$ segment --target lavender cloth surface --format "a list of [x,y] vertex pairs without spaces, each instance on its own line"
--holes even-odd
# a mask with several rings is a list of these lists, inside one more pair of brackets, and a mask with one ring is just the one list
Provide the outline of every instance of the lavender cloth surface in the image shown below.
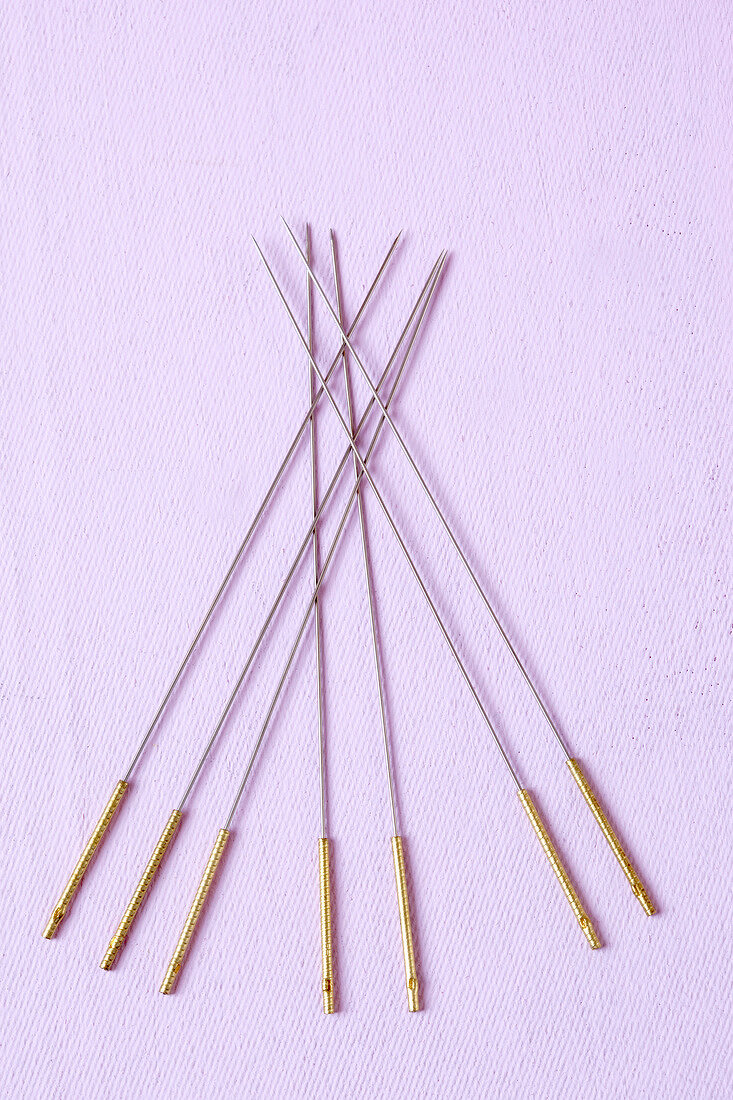
[[[10,1097],[725,1097],[731,1084],[731,716],[733,419],[730,21],[723,4],[306,4],[6,3],[0,15],[0,156],[1,536],[2,902],[0,906],[0,1093]],[[328,227],[339,233],[346,315],[351,320],[396,231],[405,237],[356,342],[375,378],[440,248],[451,249],[443,283],[393,408],[396,421],[574,752],[599,792],[661,912],[646,918],[580,797],[559,751],[388,429],[371,467],[519,773],[538,803],[605,945],[591,953],[555,882],[496,750],[369,490],[365,495],[401,824],[405,838],[424,1011],[408,1017],[358,523],[353,515],[323,595],[325,698],[339,1014],[321,1015],[317,875],[319,811],[313,633],[310,629],[235,822],[233,836],[175,996],[157,991],[207,856],[225,817],[312,583],[309,554],[220,744],[195,789],[181,831],[114,972],[98,965],[148,856],[225,701],[309,519],[309,454],[306,441],[134,778],[132,789],[56,940],[40,937],[57,896],[116,781],[121,777],[307,406],[307,363],[248,238],[256,233],[303,324],[304,273],[278,219],[282,212],[300,233],[312,222],[316,268],[332,294]],[[324,403],[318,417],[320,490],[344,449],[336,418]],[[338,341],[322,304],[315,319],[318,362],[330,363]],[[350,467],[322,535],[327,544],[353,477]],[[368,394],[352,363],[358,413]]]

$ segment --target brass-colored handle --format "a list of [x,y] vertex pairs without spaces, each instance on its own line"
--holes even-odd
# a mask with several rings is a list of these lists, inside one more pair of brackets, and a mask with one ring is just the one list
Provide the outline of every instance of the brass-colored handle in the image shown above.
[[417,972],[415,961],[411,922],[402,837],[395,835],[392,839],[392,845],[398,900],[408,1002],[408,1011],[412,1012],[419,1011],[419,992]]
[[520,800],[528,816],[534,830],[581,928],[590,946],[595,949],[600,948],[601,942],[565,869],[528,791],[523,789],[518,792]]
[[164,856],[176,833],[182,817],[181,811],[175,810],[171,815],[161,836],[154,850],[116,931],[110,942],[108,949],[100,965],[103,970],[110,970],[123,946],[138,912],[156,874]]
[[113,818],[128,787],[128,783],[123,780],[118,783],[78,861],[56,905],[43,934],[48,939],[53,937],[66,914],[94,855],[102,840]]
[[328,1015],[335,1011],[335,998],[332,941],[330,875],[329,842],[327,838],[318,838],[319,862],[320,908],[321,934],[322,976],[322,990],[323,1012]]
[[186,955],[192,937],[211,886],[229,836],[229,830],[221,829],[218,834],[198,888],[160,989],[162,994],[170,994],[174,987]]
[[579,787],[583,796],[629,882],[633,892],[639,901],[647,915],[653,915],[656,910],[646,890],[640,877],[632,865],[617,836],[609,822],[597,798],[581,769],[579,762],[575,759],[568,759],[567,763],[571,773]]

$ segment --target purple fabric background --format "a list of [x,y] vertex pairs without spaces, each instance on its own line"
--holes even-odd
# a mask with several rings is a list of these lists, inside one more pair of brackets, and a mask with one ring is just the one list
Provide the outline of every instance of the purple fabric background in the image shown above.
[[[8,3],[0,13],[2,498],[0,713],[3,727],[0,1087],[7,1096],[344,1096],[721,1097],[730,1089],[730,854],[733,418],[731,362],[731,27],[725,4],[338,5]],[[400,808],[409,861],[425,1011],[408,1018],[389,844],[390,833],[357,526],[353,521],[323,597],[330,818],[333,839],[339,1015],[320,1014],[316,839],[319,832],[313,643],[310,633],[237,819],[232,843],[175,997],[156,992],[201,870],[234,791],[310,584],[310,558],[194,797],[178,840],[114,973],[97,965],[140,872],[231,687],[308,518],[309,453],[306,445],[136,776],[133,789],[56,942],[40,932],[86,837],[133,751],[306,406],[307,366],[248,238],[256,232],[303,320],[303,273],[277,218],[283,212],[299,231],[311,220],[317,266],[330,287],[329,226],[339,231],[347,312],[351,317],[396,230],[405,240],[357,342],[375,377],[439,249],[451,249],[450,267],[393,413],[576,753],[601,793],[662,912],[644,917],[388,431],[373,467],[525,783],[533,790],[606,945],[589,951],[537,845],[499,758],[374,502],[366,493]],[[325,404],[319,418],[321,487],[344,445]],[[322,308],[316,321],[319,360],[331,361],[336,335]]]

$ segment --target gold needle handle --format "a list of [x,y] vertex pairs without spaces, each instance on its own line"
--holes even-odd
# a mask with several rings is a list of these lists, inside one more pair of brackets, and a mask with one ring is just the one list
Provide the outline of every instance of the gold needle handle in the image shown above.
[[323,1013],[331,1015],[335,1010],[331,909],[330,872],[329,839],[321,837],[318,842],[319,850],[320,917],[321,925],[322,986]]
[[520,800],[565,895],[584,934],[591,947],[596,949],[601,947],[600,940],[566,871],[528,791],[523,789],[518,792]]
[[229,831],[222,828],[219,832],[183,928],[160,989],[162,994],[170,994],[174,987],[186,955],[199,918],[209,892],[229,836]]
[[166,852],[176,833],[182,817],[181,810],[174,810],[170,817],[162,834],[154,850],[116,931],[110,942],[108,949],[100,965],[103,970],[111,970],[125,942],[139,909],[143,902]]
[[568,759],[567,763],[571,773],[579,787],[583,796],[629,882],[633,892],[639,901],[647,915],[653,915],[656,910],[642,882],[622,846],[619,839],[608,820],[595,794],[582,771],[579,762],[574,759]]
[[419,1011],[419,993],[418,980],[414,952],[409,902],[402,837],[398,836],[392,836],[392,846],[397,890],[408,1001],[408,1011],[412,1012]]
[[42,935],[48,939],[53,937],[66,914],[94,855],[110,825],[115,814],[128,787],[128,783],[122,779],[116,786],[64,889]]

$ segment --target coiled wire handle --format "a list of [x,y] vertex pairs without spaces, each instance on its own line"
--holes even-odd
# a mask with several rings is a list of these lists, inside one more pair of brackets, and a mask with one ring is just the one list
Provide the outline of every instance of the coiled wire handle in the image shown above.
[[398,900],[408,1002],[408,1011],[413,1012],[419,1011],[419,989],[413,942],[409,900],[407,885],[402,836],[392,836],[392,845]]
[[96,851],[104,837],[119,806],[128,788],[128,783],[121,779],[115,788],[62,893],[43,933],[44,937],[48,939],[53,937],[66,914]]
[[126,940],[133,923],[157,872],[164,856],[176,833],[182,817],[181,811],[175,810],[170,816],[163,832],[154,850],[116,931],[110,942],[108,949],[100,965],[103,970],[111,970]]
[[579,762],[575,759],[568,759],[567,764],[583,796],[630,884],[633,892],[639,901],[647,915],[653,915],[656,911],[640,877],[629,859],[588,781],[582,771]]
[[191,940],[212,884],[225,847],[230,834],[228,830],[222,828],[219,832],[189,912],[160,989],[162,994],[170,994],[174,987],[186,956]]
[[596,949],[600,948],[601,942],[565,869],[535,806],[530,794],[527,790],[521,789],[518,793],[521,802],[551,866],[581,928],[591,948]]

